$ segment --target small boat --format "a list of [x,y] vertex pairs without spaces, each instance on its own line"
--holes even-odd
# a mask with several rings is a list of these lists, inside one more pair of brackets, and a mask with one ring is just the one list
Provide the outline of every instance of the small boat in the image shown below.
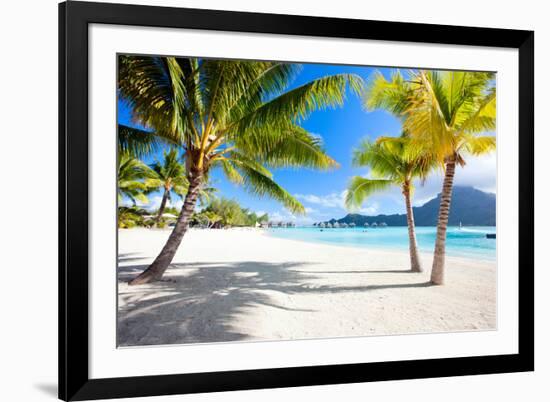
[[486,236],[487,239],[496,239],[496,233],[487,233]]

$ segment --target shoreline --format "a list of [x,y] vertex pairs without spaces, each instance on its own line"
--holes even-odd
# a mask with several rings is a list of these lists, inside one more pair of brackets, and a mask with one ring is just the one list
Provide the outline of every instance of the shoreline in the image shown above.
[[[370,249],[392,253],[393,252],[404,253],[408,255],[408,245],[407,248],[378,246],[362,247],[351,244],[336,244],[329,242],[325,242],[312,240],[296,239],[290,239],[274,235],[270,237],[279,239],[302,243],[324,245],[332,247],[351,248],[364,251]],[[478,255],[472,257],[468,257],[461,255],[457,255],[453,253],[449,254],[449,250],[447,248],[446,258],[470,260],[479,261],[480,259],[487,262],[496,262],[497,260],[496,251],[494,257],[489,258],[488,256]],[[433,252],[427,251],[422,251],[419,246],[419,253],[433,258]],[[269,236],[269,233],[264,229],[258,229],[264,231],[263,235]],[[398,227],[406,228],[406,226],[400,226]]]
[[125,282],[146,267],[155,257],[169,234],[170,230],[124,229],[119,231],[118,305],[119,309],[118,346],[133,346],[244,341],[306,339],[334,337],[488,330],[496,329],[496,263],[449,256],[447,260],[447,285],[434,287],[428,283],[431,253],[420,253],[425,271],[418,274],[408,271],[408,251],[367,249],[271,237],[263,229],[237,228],[225,230],[191,229],[185,238],[162,282],[131,287]]
[[[230,232],[232,231],[239,232],[247,231],[256,232],[271,238],[293,242],[317,245],[347,249],[354,249],[358,251],[364,251],[368,250],[392,253],[403,253],[408,256],[409,255],[408,246],[404,248],[387,246],[389,247],[374,245],[376,246],[363,247],[352,244],[335,244],[330,242],[326,242],[311,240],[286,238],[281,236],[270,235],[270,229],[249,227],[232,227],[234,228],[217,229],[195,228],[189,228],[188,233],[195,231],[223,231]],[[471,261],[481,261],[491,263],[497,263],[496,251],[494,257],[490,258],[482,255],[478,255],[471,257],[451,253],[447,250],[446,258],[451,259]],[[151,230],[170,233],[172,228],[157,229],[157,228],[150,229],[142,228],[135,228],[131,229],[117,229],[120,230]],[[425,257],[433,258],[433,252],[427,251],[422,251],[419,246],[419,253]],[[406,226],[391,226],[393,227],[406,228]],[[278,231],[278,228],[273,229]]]

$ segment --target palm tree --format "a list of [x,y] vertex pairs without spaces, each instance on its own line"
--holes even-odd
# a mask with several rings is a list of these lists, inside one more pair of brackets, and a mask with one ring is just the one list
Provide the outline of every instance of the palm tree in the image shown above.
[[222,217],[215,212],[213,211],[205,211],[204,214],[208,222],[208,228],[212,228],[215,224],[221,221],[222,221],[223,217]]
[[343,104],[348,83],[355,92],[361,91],[362,80],[355,75],[343,74],[323,77],[287,91],[292,78],[296,75],[299,65],[276,62],[258,62],[166,57],[121,56],[118,87],[121,95],[130,104],[134,119],[146,127],[171,138],[180,145],[185,158],[187,179],[189,184],[182,209],[175,226],[164,247],[152,264],[142,273],[132,280],[129,284],[140,284],[160,279],[171,262],[185,234],[197,201],[199,188],[213,168],[221,168],[228,179],[243,186],[256,195],[269,196],[283,203],[292,213],[304,213],[304,207],[274,180],[269,167],[306,167],[324,169],[335,167],[337,163],[323,152],[320,139],[299,126],[300,120],[305,118],[314,110]]
[[149,190],[148,191],[162,189],[163,195],[155,221],[157,225],[162,217],[167,202],[172,200],[173,195],[177,195],[181,197],[185,194],[188,185],[188,181],[185,174],[185,167],[181,161],[175,148],[172,148],[168,151],[163,151],[163,161],[157,161],[150,165],[151,170],[155,173],[155,177],[147,180],[145,183]]
[[413,179],[418,178],[424,180],[432,169],[436,166],[435,161],[428,152],[420,152],[409,149],[411,140],[404,135],[398,138],[381,138],[375,143],[365,140],[354,152],[353,165],[357,167],[370,167],[372,178],[367,178],[360,176],[354,176],[350,182],[345,201],[348,208],[358,207],[371,195],[376,192],[385,190],[392,186],[399,186],[405,199],[409,240],[410,259],[411,271],[416,272],[422,272],[416,240],[414,218],[411,199],[414,190]]
[[420,71],[411,71],[409,80],[405,80],[398,73],[388,81],[381,75],[376,76],[369,88],[367,105],[371,107],[382,107],[398,115],[403,120],[403,129],[410,135],[415,147],[429,149],[444,167],[444,173],[431,278],[432,283],[440,285],[444,283],[445,248],[446,234],[456,165],[465,166],[465,155],[480,155],[493,151],[496,147],[496,136],[486,134],[496,128],[496,91],[493,73],[479,72],[435,71]]
[[145,193],[148,189],[145,180],[153,176],[153,173],[149,167],[138,159],[133,157],[127,153],[123,153],[119,155],[119,165],[117,174],[118,184],[118,199],[121,203],[125,197],[129,198],[135,206],[137,201],[147,204],[148,200]]

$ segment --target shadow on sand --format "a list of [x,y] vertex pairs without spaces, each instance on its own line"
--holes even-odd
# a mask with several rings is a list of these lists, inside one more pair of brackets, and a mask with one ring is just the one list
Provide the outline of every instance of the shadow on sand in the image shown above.
[[[275,304],[269,294],[271,292],[280,292],[284,294],[318,294],[366,291],[395,288],[417,288],[430,286],[430,282],[361,286],[342,286],[320,285],[318,281],[333,271],[319,272],[308,272],[299,270],[311,263],[303,262],[269,263],[250,261],[225,263],[215,262],[205,262],[178,264],[172,264],[169,272],[179,271],[176,281],[172,280],[170,274],[166,275],[166,280],[146,285],[147,289],[133,294],[133,288],[121,296],[125,302],[119,309],[118,320],[118,345],[125,346],[220,342],[236,341],[250,339],[249,335],[236,330],[231,324],[237,315],[245,313],[245,309],[260,305],[291,311],[314,312]],[[127,282],[147,267],[143,265],[119,266],[118,276],[119,282]],[[347,273],[365,274],[374,271],[347,271]],[[407,273],[398,270],[380,272]],[[121,256],[124,262],[128,262],[128,256]]]

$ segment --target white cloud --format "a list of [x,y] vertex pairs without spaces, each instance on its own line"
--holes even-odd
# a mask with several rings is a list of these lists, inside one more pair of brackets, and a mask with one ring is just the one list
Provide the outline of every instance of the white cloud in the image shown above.
[[328,208],[338,208],[345,209],[345,203],[344,203],[347,192],[347,189],[338,193],[334,192],[324,195],[302,194],[295,194],[295,197],[300,200],[323,207]]
[[[316,205],[322,208],[342,210],[346,212],[349,212],[345,205],[345,200],[347,193],[347,189],[340,192],[333,192],[325,195],[303,194],[295,194],[296,198],[305,202]],[[379,202],[374,202],[368,199],[363,207],[353,210],[353,212],[372,215],[377,213],[379,209]],[[306,213],[310,214],[314,214],[319,217],[326,216],[327,214],[310,207],[306,207]],[[338,212],[333,212],[333,214]]]
[[356,212],[357,212],[364,215],[376,215],[378,212],[379,206],[378,202],[371,202],[369,206],[363,207],[357,210]]
[[328,208],[344,208],[344,200],[346,192],[345,190],[339,193],[334,192],[329,194],[320,196],[311,194],[295,194],[295,197],[300,200],[313,204]]

